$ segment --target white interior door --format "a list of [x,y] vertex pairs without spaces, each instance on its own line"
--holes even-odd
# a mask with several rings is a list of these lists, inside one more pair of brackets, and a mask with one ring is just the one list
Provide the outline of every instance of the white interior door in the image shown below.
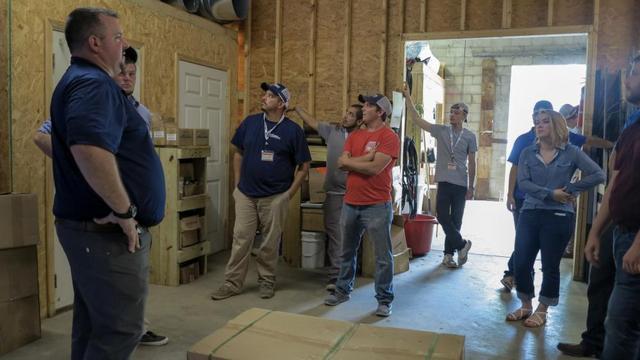
[[[55,292],[55,305],[56,309],[60,309],[72,305],[74,295],[70,269],[67,258],[54,230],[53,232],[54,244]],[[71,56],[65,38],[64,33],[60,31],[53,31],[52,39],[53,59],[53,69],[52,74],[53,78],[51,94],[64,74],[70,63]],[[140,99],[140,84],[142,73],[141,69],[142,59],[142,53],[138,50],[137,74],[135,87],[133,95],[136,99]]]
[[[70,268],[66,256],[54,230],[53,232],[54,240],[55,296],[55,308],[60,309],[72,305],[74,295]],[[54,89],[69,65],[71,56],[67,46],[63,31],[54,31],[52,36],[53,62],[53,87]]]
[[207,210],[207,240],[211,242],[212,253],[225,249],[224,232],[224,224],[227,218],[228,190],[227,182],[228,176],[228,147],[227,140],[228,129],[227,72],[183,61],[179,62],[179,126],[187,128],[205,128],[210,130],[210,142],[211,151],[207,163],[207,191],[209,195],[209,202]]

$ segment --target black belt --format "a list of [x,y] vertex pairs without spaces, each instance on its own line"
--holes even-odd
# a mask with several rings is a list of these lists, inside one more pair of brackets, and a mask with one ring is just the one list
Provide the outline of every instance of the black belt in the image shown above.
[[56,219],[55,223],[63,227],[70,229],[89,232],[110,233],[123,233],[121,227],[117,224],[110,223],[108,224],[99,224],[92,221],[79,221],[63,219]]

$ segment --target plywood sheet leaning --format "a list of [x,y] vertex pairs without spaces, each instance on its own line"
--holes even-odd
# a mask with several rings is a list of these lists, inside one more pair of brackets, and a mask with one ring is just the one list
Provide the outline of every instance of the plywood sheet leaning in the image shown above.
[[467,0],[466,21],[466,25],[465,30],[475,30],[498,29],[502,26],[502,7],[503,0]]
[[356,99],[357,95],[361,93],[371,93],[382,92],[384,89],[379,89],[380,71],[381,67],[380,50],[381,37],[385,31],[384,16],[381,1],[353,0],[351,48],[350,75],[350,84],[348,94],[348,99]]
[[512,11],[511,28],[518,28],[542,27],[547,25],[547,1],[535,0],[512,0]]
[[[346,18],[344,8],[346,1],[342,0],[319,0],[317,10],[317,27],[316,66],[315,105],[317,118],[324,121],[339,121],[342,117],[344,110],[342,101],[343,85],[346,80],[343,76],[343,68],[345,61],[344,55],[345,46]],[[354,102],[351,98],[349,102]]]
[[456,31],[460,30],[461,14],[461,0],[444,0],[432,1],[434,0],[427,2],[427,12],[426,29],[428,32],[449,31]]
[[273,82],[275,74],[275,48],[276,24],[275,20],[276,16],[276,1],[268,0],[252,1],[251,35],[250,66],[250,83],[246,84],[247,88],[245,100],[249,105],[249,113],[254,113],[260,111],[260,98],[263,93],[259,86],[261,82]]
[[554,0],[554,19],[553,21],[555,26],[582,25],[588,25],[593,23],[593,16],[594,0]]

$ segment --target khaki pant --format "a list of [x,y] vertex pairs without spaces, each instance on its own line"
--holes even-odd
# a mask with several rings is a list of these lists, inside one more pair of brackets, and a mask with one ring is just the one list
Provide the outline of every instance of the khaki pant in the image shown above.
[[278,251],[281,237],[284,229],[289,199],[287,194],[283,193],[261,198],[249,198],[236,188],[233,193],[235,204],[235,219],[232,250],[225,272],[225,280],[235,291],[240,291],[243,287],[247,272],[251,252],[256,235],[257,225],[261,226],[262,241],[257,251],[256,261],[258,274],[258,281],[275,283],[275,271],[278,260]]

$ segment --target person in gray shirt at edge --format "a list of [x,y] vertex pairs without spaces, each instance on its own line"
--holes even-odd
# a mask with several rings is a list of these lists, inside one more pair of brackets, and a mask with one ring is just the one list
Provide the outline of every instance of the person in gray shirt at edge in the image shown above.
[[[460,233],[466,200],[473,199],[476,167],[476,159],[475,155],[478,149],[475,135],[467,129],[463,128],[463,122],[467,122],[469,109],[465,103],[456,103],[451,106],[449,118],[450,125],[443,125],[433,124],[422,118],[418,114],[405,84],[403,92],[407,103],[407,117],[424,130],[430,133],[437,141],[437,153],[435,177],[437,184],[436,216],[446,235],[444,254],[442,265],[448,268],[456,268],[465,264],[472,244],[470,240],[463,239]],[[455,251],[459,252],[457,264],[453,257]]]
[[293,109],[307,125],[317,131],[327,144],[327,158],[326,162],[327,170],[324,185],[326,196],[323,206],[324,225],[327,238],[327,251],[329,260],[328,281],[326,287],[326,291],[334,291],[340,267],[340,262],[342,239],[340,228],[340,218],[346,186],[347,171],[339,170],[337,164],[338,159],[342,154],[346,138],[351,132],[360,126],[363,116],[361,104],[353,104],[346,111],[340,123],[336,125],[326,122],[318,121],[298,105]]

